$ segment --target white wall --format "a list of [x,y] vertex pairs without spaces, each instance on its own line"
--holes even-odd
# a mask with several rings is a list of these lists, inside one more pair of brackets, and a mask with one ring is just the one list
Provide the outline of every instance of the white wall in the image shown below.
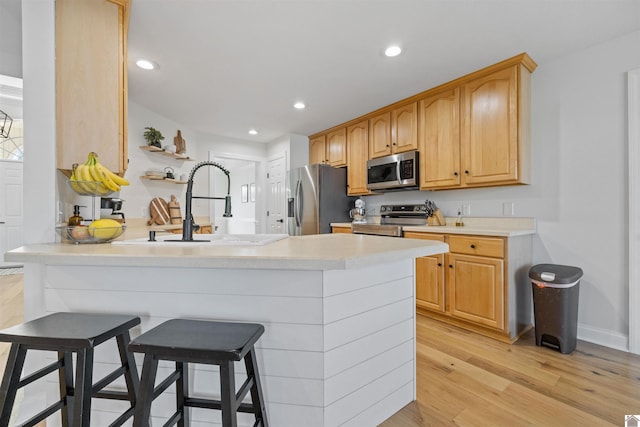
[[532,77],[532,184],[527,186],[423,192],[401,192],[365,198],[369,212],[378,211],[380,204],[392,202],[422,202],[426,199],[434,200],[448,216],[454,216],[462,203],[470,203],[472,216],[503,216],[503,202],[514,202],[516,216],[536,217],[538,221],[538,233],[534,242],[534,263],[552,263],[579,266],[584,272],[580,292],[579,321],[579,338],[619,348],[626,349],[628,332],[628,277],[627,158],[626,71],[640,66],[640,31],[552,61],[540,62]]
[[[123,200],[123,211],[127,218],[148,218],[149,212],[149,204],[154,197],[161,197],[168,202],[172,193],[179,200],[183,216],[185,199],[186,185],[178,185],[160,181],[144,180],[140,178],[149,168],[164,171],[166,167],[171,167],[177,179],[182,174],[188,175],[192,167],[196,165],[198,161],[206,160],[207,152],[201,150],[198,142],[199,134],[167,118],[153,112],[129,100],[128,109],[128,124],[129,164],[125,176],[132,185],[122,188],[119,195]],[[153,127],[161,132],[165,139],[161,141],[162,146],[175,144],[173,140],[179,129],[186,142],[187,155],[196,161],[183,161],[142,150],[138,147],[148,145],[143,136],[146,127]],[[194,203],[193,212],[195,216],[208,215],[208,204]],[[202,179],[194,182],[194,193],[199,189],[204,189],[202,194],[206,194],[208,186],[204,173]]]

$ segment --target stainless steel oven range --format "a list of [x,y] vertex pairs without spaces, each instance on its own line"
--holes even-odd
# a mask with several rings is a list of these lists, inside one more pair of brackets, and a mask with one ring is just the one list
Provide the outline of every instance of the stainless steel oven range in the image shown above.
[[403,237],[403,232],[402,227],[407,225],[418,226],[427,224],[427,208],[425,204],[408,204],[406,205],[382,205],[380,209],[381,217],[380,224],[372,224],[368,223],[362,224],[352,223],[352,234],[364,234],[397,237]]

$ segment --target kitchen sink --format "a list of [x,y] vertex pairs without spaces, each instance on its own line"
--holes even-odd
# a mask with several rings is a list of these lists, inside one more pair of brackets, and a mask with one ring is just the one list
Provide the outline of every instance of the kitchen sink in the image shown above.
[[199,246],[260,246],[272,243],[290,237],[286,234],[196,234],[193,241],[182,241],[179,234],[169,235],[156,236],[156,241],[151,241],[147,238],[142,238],[126,240],[116,240],[111,243],[115,245],[125,245],[170,246],[174,245]]

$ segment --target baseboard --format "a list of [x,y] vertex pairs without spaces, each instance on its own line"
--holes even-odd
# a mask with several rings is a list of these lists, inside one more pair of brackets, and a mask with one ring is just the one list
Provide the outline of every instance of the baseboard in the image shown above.
[[608,330],[578,324],[577,337],[580,340],[587,341],[592,343],[627,352],[629,351],[629,341],[628,336]]

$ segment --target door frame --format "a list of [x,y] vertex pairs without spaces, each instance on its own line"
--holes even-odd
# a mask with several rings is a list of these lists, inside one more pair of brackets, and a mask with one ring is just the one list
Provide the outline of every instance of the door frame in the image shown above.
[[640,68],[627,72],[628,94],[628,140],[629,174],[628,178],[629,194],[629,256],[628,260],[629,272],[629,351],[636,354],[640,354],[640,262],[640,205]]
[[[242,160],[256,163],[255,176],[256,190],[255,214],[256,222],[255,233],[260,234],[265,233],[266,222],[264,188],[265,188],[266,166],[267,160],[263,157],[225,152],[218,153],[213,150],[209,150],[208,155],[209,160],[219,159]],[[210,200],[209,211],[210,221],[214,224],[214,201]],[[209,191],[214,188],[213,183],[214,175],[210,174]],[[231,211],[233,215],[233,205]]]
[[[286,150],[269,155],[266,160],[265,165],[265,171],[268,172],[270,162],[277,159],[282,159],[283,168],[284,168],[283,174],[284,184],[284,195],[281,208],[284,217],[283,230],[284,233],[288,233],[287,212],[287,199],[291,196],[291,192],[289,180],[289,161]],[[269,219],[266,215],[266,211],[270,205],[268,198],[271,196],[271,192],[267,190],[265,197],[265,233],[269,233],[271,230],[268,223]],[[265,180],[265,188],[269,188],[269,178],[267,178],[267,173],[264,174]]]

